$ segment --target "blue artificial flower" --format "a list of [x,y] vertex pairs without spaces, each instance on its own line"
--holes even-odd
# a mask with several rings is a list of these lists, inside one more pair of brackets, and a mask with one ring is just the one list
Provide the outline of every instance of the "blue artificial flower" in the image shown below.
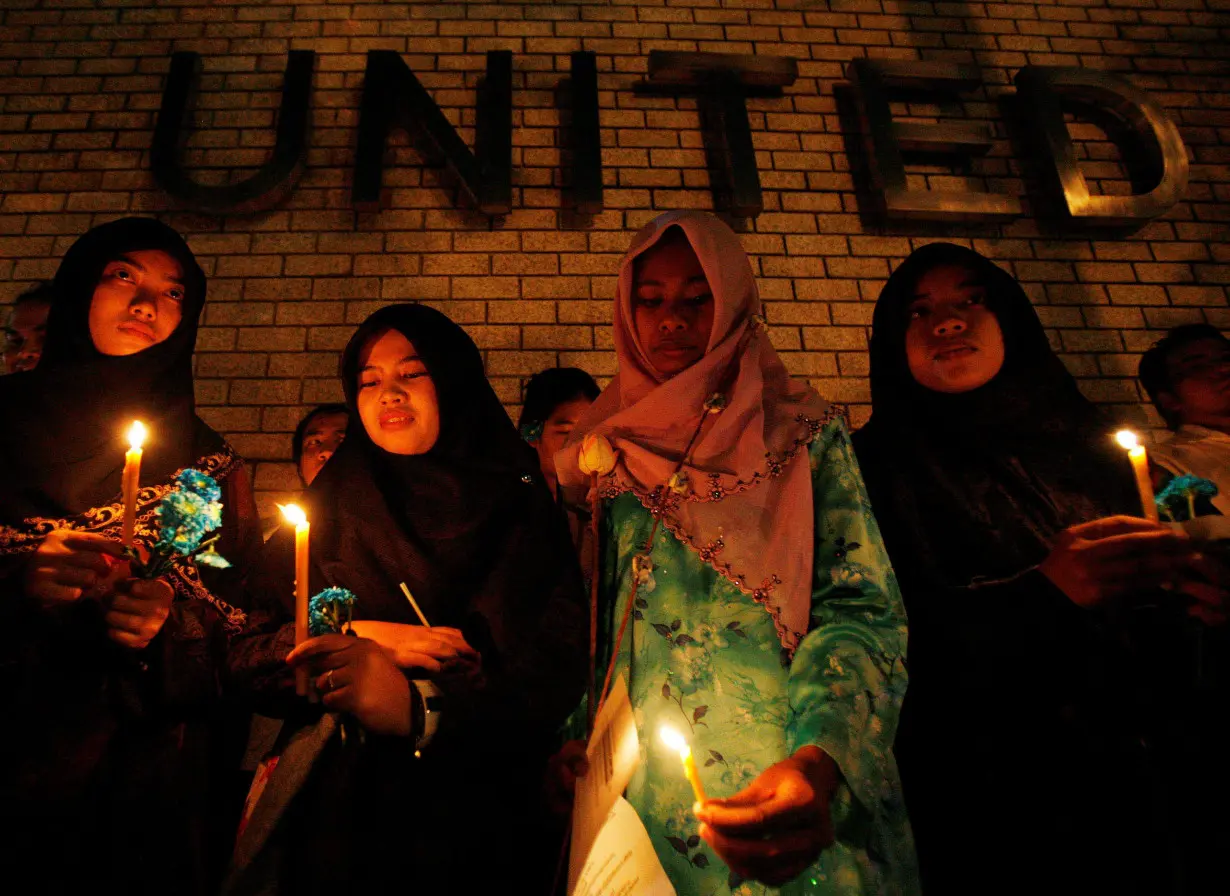
[[194,555],[194,558],[198,563],[215,568],[224,569],[231,568],[231,564],[220,554],[219,554],[211,547],[208,549],[200,552]]
[[341,632],[343,623],[343,608],[345,608],[345,620],[349,621],[357,599],[353,592],[337,586],[324,589],[309,600],[309,634],[314,637],[326,634]]
[[196,493],[210,503],[219,502],[221,498],[221,489],[213,478],[193,468],[187,468],[180,473],[176,480],[177,484],[186,491]]
[[157,513],[159,524],[159,540],[156,547],[166,552],[182,555],[190,554],[198,548],[205,535],[221,526],[222,505],[214,501],[207,501],[205,497],[195,492],[177,488],[166,495],[159,504]]
[[1175,522],[1196,518],[1196,498],[1212,498],[1217,496],[1219,492],[1217,485],[1209,480],[1192,475],[1185,474],[1173,478],[1155,498],[1158,510]]

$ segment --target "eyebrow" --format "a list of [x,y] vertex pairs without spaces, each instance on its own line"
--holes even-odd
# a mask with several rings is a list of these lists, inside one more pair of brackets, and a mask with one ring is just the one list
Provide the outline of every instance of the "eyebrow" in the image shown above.
[[[399,364],[417,361],[422,363],[420,356],[416,354],[403,357],[396,363]],[[366,365],[358,371],[361,373],[371,370],[377,370],[381,369],[373,365]]]
[[[636,288],[643,286],[659,286],[663,285],[662,281],[654,279],[648,279],[646,280],[641,280],[635,283]],[[703,275],[698,275],[688,279],[687,285],[698,283],[707,283],[707,278]]]
[[[115,260],[122,261],[135,267],[142,272],[147,272],[147,268],[130,256],[126,254],[122,254]],[[166,279],[181,286],[183,282],[182,278],[175,276],[171,276]]]
[[[983,284],[976,279],[972,279],[961,282],[958,286],[957,289],[984,288]],[[912,297],[915,299],[929,298],[931,293],[923,292],[915,292]]]

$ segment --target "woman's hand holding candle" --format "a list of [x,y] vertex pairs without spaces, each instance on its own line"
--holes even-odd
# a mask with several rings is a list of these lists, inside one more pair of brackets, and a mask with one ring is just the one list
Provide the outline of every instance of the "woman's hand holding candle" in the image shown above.
[[85,596],[100,597],[110,594],[113,571],[126,572],[123,545],[99,534],[57,528],[48,534],[26,564],[24,576],[24,592],[46,609],[74,602]]
[[702,823],[699,833],[731,870],[744,877],[773,886],[785,884],[806,870],[835,838],[828,806],[840,775],[836,763],[818,747],[811,746],[800,749],[791,757],[768,768],[747,787],[730,798],[709,800],[697,808],[697,816]]
[[340,634],[330,634],[314,638],[299,645],[288,655],[287,662],[298,671],[302,670],[312,677],[326,709],[353,716],[363,728],[372,733],[406,737],[412,733],[410,684],[384,648],[372,640]]

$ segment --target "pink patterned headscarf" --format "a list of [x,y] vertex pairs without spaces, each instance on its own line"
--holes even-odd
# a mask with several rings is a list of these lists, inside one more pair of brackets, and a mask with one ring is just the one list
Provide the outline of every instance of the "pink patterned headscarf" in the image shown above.
[[[824,423],[839,413],[806,384],[791,379],[758,320],[760,302],[750,262],[736,234],[721,220],[702,212],[684,211],[662,214],[638,233],[620,265],[614,321],[614,337],[619,373],[578,423],[567,445],[555,458],[561,484],[583,486],[587,478],[578,468],[580,441],[590,431],[605,435],[620,453],[616,468],[600,482],[600,493],[607,498],[630,490],[681,542],[771,613],[784,649],[793,653],[809,624],[815,525],[807,448]],[[672,378],[657,372],[637,339],[633,305],[635,260],[675,227],[683,232],[702,266],[715,302],[713,326],[704,357]],[[692,488],[685,496],[674,493],[665,486],[695,431],[706,401],[716,392],[732,360],[738,368],[724,411],[708,422],[684,469]]]

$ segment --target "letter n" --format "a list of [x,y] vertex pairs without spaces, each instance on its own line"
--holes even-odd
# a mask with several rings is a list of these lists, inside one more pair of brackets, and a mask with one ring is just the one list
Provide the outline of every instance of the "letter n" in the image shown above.
[[[1014,77],[1024,116],[1030,121],[1056,189],[1062,193],[1068,213],[1074,219],[1092,224],[1121,226],[1141,224],[1170,210],[1185,194],[1189,173],[1187,150],[1175,125],[1146,93],[1125,80],[1105,72],[1072,67],[1027,66]],[[1130,195],[1092,195],[1080,168],[1064,116],[1064,104],[1083,104],[1113,114],[1128,127],[1134,147],[1123,147],[1125,161],[1136,168],[1153,187],[1147,191]]]
[[207,186],[197,183],[185,170],[180,161],[181,148],[186,136],[185,122],[191,111],[191,94],[200,56],[193,52],[177,52],[173,55],[155,127],[151,153],[151,170],[156,181],[163,190],[192,210],[210,215],[251,214],[273,207],[291,193],[306,165],[310,119],[310,95],[315,53],[307,50],[288,53],[274,149],[270,157],[255,174],[239,183],[220,186]]
[[409,131],[421,150],[433,158],[443,159],[476,206],[487,215],[507,214],[511,209],[512,109],[512,53],[505,50],[488,51],[486,75],[478,90],[475,149],[472,153],[424,87],[396,51],[376,50],[368,52],[353,176],[353,206],[362,210],[379,210],[384,152],[388,133],[397,125]]

